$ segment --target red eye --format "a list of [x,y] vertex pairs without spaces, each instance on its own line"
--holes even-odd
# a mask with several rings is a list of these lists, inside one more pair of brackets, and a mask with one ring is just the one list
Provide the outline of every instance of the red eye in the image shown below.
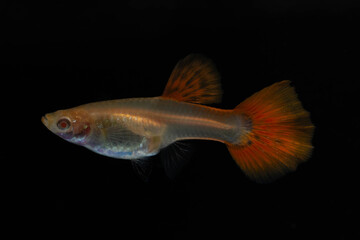
[[67,119],[60,119],[57,124],[57,127],[61,130],[65,130],[69,128],[70,126],[70,121]]

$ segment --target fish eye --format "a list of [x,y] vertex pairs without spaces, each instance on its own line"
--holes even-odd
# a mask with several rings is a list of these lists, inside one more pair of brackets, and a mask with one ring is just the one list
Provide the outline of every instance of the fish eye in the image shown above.
[[60,119],[57,124],[57,127],[61,130],[65,130],[69,128],[70,126],[70,122],[69,120],[64,118],[65,119]]

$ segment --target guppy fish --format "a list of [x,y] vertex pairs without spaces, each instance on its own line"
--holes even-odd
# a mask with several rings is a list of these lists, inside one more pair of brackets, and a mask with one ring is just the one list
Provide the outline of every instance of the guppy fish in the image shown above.
[[49,130],[67,141],[83,146],[99,154],[114,158],[131,160],[144,175],[148,174],[148,157],[158,154],[160,150],[164,149],[180,140],[193,139],[214,140],[226,144],[231,155],[238,165],[249,178],[257,182],[269,182],[291,171],[295,170],[299,163],[306,161],[309,157],[313,148],[311,142],[314,127],[310,119],[308,112],[304,110],[293,88],[287,80],[276,83],[256,93],[241,103],[233,109],[227,110],[201,105],[220,102],[222,93],[220,83],[220,77],[212,61],[200,55],[191,54],[178,62],[173,71],[162,95],[158,97],[148,98],[135,98],[97,102],[47,114],[42,117],[42,122]]

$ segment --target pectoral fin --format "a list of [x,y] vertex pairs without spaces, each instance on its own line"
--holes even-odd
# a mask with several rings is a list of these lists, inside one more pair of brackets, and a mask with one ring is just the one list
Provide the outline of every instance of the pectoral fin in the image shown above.
[[117,126],[108,127],[103,129],[103,133],[105,138],[107,142],[111,144],[111,146],[118,146],[120,145],[130,147],[139,145],[143,140],[143,136],[135,134],[135,133],[125,127],[121,125],[117,125]]

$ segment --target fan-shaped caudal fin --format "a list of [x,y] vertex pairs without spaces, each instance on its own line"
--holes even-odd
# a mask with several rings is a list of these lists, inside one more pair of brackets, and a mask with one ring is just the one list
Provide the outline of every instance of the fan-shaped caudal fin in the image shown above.
[[221,94],[222,94],[220,82],[220,77],[213,62],[209,59],[197,54],[191,54],[178,62],[171,75],[163,93],[162,97],[174,99],[180,101],[204,104],[219,102],[221,101]]
[[236,162],[249,178],[257,182],[265,183],[274,180],[290,171],[294,171],[299,163],[306,161],[310,156],[312,149],[311,141],[313,134],[314,127],[310,120],[309,113],[304,110],[294,90],[290,85],[290,81],[283,81],[274,84],[256,93],[237,106],[234,111],[249,118],[251,125],[248,132],[243,135],[237,144],[227,144],[229,151]]

